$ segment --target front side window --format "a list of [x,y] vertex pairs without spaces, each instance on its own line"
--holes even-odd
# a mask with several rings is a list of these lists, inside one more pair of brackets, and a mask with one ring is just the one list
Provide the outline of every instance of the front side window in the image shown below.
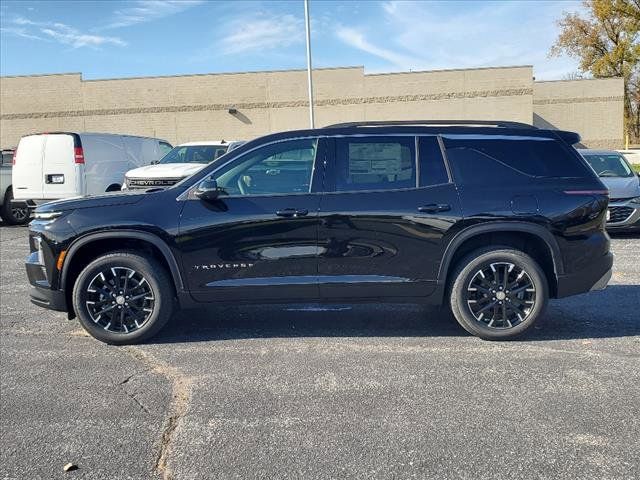
[[225,145],[201,145],[197,146],[179,146],[174,148],[159,161],[160,164],[191,163],[200,163],[207,164],[212,162],[226,153],[228,147]]
[[336,140],[335,191],[389,190],[393,189],[414,188],[416,184],[415,137],[365,137],[363,138],[340,138]]
[[218,185],[224,195],[274,195],[307,193],[311,192],[311,184],[314,163],[317,151],[317,139],[303,139],[283,142],[265,146],[244,155],[218,171],[214,175]]
[[632,177],[634,174],[624,158],[618,154],[583,154],[584,157],[600,178],[601,177]]

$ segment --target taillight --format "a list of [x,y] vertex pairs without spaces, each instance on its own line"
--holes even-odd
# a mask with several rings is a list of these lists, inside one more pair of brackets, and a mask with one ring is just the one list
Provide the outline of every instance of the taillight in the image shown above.
[[16,160],[18,151],[17,147],[14,151],[12,158],[12,165],[16,165]]
[[84,164],[85,162],[83,151],[83,147],[75,147],[74,151],[75,155],[74,156],[75,160],[75,164]]

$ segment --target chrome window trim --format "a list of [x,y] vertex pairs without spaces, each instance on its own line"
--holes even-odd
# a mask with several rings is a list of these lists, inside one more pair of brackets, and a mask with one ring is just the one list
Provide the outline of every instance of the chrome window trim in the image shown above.
[[414,138],[415,163],[416,173],[416,178],[415,185],[416,189],[420,187],[420,164],[419,141],[419,137],[416,135]]
[[[425,137],[435,136],[437,138],[441,137],[438,133],[430,134],[406,133],[356,133],[352,134],[326,134],[299,136],[283,138],[260,144],[245,152],[241,155],[231,159],[212,170],[208,175],[212,175],[229,164],[244,157],[261,148],[280,143],[299,140],[315,139],[319,140],[324,139],[350,138],[391,137]],[[326,191],[316,192],[285,194],[238,195],[221,197],[224,198],[241,198],[276,197],[294,195],[327,194],[344,193],[357,193],[388,192],[414,190],[420,188],[419,183],[418,171],[416,169],[416,187],[397,189],[360,190],[327,192]],[[176,201],[194,200],[195,198],[192,192],[202,180],[202,179],[187,187],[181,194],[176,197]],[[315,171],[317,157],[314,160],[314,169]],[[417,159],[418,155],[416,150],[415,159],[417,163]],[[450,175],[448,183],[452,183]],[[326,172],[326,157],[324,164]],[[448,171],[448,164],[444,161]]]
[[443,159],[449,180],[449,184],[453,183],[453,177],[445,145],[443,140],[442,135],[437,135],[437,140],[440,147],[442,158]]

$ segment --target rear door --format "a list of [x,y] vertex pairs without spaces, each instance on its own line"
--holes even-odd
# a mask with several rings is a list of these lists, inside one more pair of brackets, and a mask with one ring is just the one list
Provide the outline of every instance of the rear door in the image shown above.
[[42,137],[45,137],[44,157],[42,175],[43,189],[41,198],[50,199],[66,198],[82,194],[80,165],[75,164],[75,147],[76,141],[73,134],[49,134]]
[[42,134],[25,136],[20,141],[16,155],[16,159],[12,174],[13,193],[15,199],[25,200],[30,199],[39,199],[43,198],[43,160],[46,136]]
[[330,298],[425,297],[435,290],[438,270],[449,231],[461,214],[456,190],[446,169],[437,137],[433,136],[418,140],[413,136],[368,136],[335,138],[326,175],[330,191],[323,196],[320,209],[318,278],[321,297]]

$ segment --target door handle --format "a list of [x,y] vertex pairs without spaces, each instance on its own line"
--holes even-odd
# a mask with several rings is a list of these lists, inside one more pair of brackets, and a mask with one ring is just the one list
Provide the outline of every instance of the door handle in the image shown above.
[[309,213],[307,209],[301,209],[287,208],[285,209],[276,211],[276,215],[282,217],[294,217],[305,216]]
[[450,211],[452,207],[448,204],[429,204],[422,206],[418,207],[418,211],[422,213],[432,213]]

